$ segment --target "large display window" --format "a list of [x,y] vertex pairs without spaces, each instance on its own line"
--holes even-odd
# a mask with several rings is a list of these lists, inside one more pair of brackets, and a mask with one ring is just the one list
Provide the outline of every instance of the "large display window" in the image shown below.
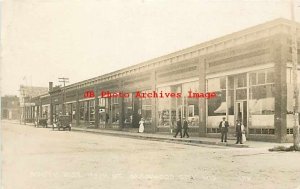
[[108,103],[108,99],[106,98],[99,98],[99,105],[98,103],[99,109],[99,123],[100,127],[101,127],[106,124],[108,123],[109,117],[107,105]]
[[[170,127],[171,121],[171,117],[170,102],[170,98],[159,98],[157,99],[158,111],[158,126],[165,127]],[[161,91],[166,92],[170,92],[171,90],[172,89],[168,86],[166,87],[161,87],[156,90],[159,92]]]
[[195,81],[196,82],[191,82],[182,84],[183,104],[184,104],[183,109],[183,117],[185,117],[189,124],[189,126],[198,126],[199,124],[199,99],[197,98],[188,98],[188,91],[197,92],[199,91],[199,82]]
[[152,112],[151,108],[152,110],[151,99],[149,98],[145,98],[147,99],[141,99],[142,101],[142,117],[144,118],[145,122],[145,124],[151,125],[152,121]]
[[124,123],[126,127],[128,127],[132,124],[133,120],[133,97],[132,93],[129,93],[129,97],[128,98],[124,98]]
[[120,109],[119,98],[111,98],[111,118],[112,124],[119,124],[120,116]]
[[217,128],[212,132],[217,132],[217,130],[219,123],[222,119],[222,118],[226,116],[227,103],[226,100],[226,77],[219,77],[217,78],[212,78],[207,80],[207,92],[215,92],[217,95],[217,97],[213,98],[207,100],[207,116],[208,114],[207,121],[207,127],[210,128]]
[[189,126],[199,126],[199,98],[188,98],[189,91],[195,92],[199,92],[199,81],[195,81],[191,82],[188,82],[170,86],[162,87],[157,89],[158,92],[162,91],[168,93],[168,92],[177,93],[181,93],[181,97],[167,98],[158,98],[158,108],[159,122],[159,126],[169,127],[172,128],[176,128],[176,121],[179,119],[183,120],[184,117],[188,122]]
[[93,99],[94,100],[90,100],[89,103],[89,117],[88,122],[89,120],[90,125],[94,125],[95,123],[95,100]]
[[79,120],[82,121],[84,120],[84,114],[85,110],[84,101],[80,101],[82,102],[79,102]]
[[75,124],[76,122],[77,108],[77,103],[75,102],[73,103],[72,104],[72,112],[71,110],[72,123]]
[[249,73],[249,115],[251,122],[248,128],[274,128],[275,101],[275,93],[274,76],[274,72],[271,68],[267,70],[263,70]]

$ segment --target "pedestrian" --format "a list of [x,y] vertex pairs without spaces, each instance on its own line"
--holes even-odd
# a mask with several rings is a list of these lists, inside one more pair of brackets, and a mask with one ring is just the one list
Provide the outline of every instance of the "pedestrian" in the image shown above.
[[240,120],[236,120],[236,135],[237,139],[236,144],[241,143],[239,144],[243,144],[242,139],[243,130],[243,126]]
[[107,112],[105,115],[105,123],[108,124],[109,120],[109,116]]
[[144,131],[144,120],[142,117],[141,120],[139,122],[139,133],[143,133]]
[[245,143],[246,141],[246,130],[244,125],[242,123],[241,127],[242,135],[242,143]]
[[183,138],[184,138],[186,134],[187,138],[189,138],[189,135],[187,131],[188,131],[188,123],[186,119],[185,120],[185,116],[183,119],[184,119],[183,123],[183,127],[184,133],[183,134]]
[[220,122],[219,127],[221,134],[221,142],[227,142],[227,138],[228,128],[229,127],[228,120],[227,122],[225,117],[223,117],[223,121]]
[[182,126],[180,117],[177,121],[177,129],[176,134],[172,137],[176,138],[178,133],[180,132],[180,136],[182,139]]

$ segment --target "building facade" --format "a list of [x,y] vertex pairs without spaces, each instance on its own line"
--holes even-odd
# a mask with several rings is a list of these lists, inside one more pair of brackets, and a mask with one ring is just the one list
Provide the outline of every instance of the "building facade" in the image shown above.
[[5,97],[1,97],[1,119],[18,120],[20,119],[20,105],[19,98],[16,96],[3,96]]
[[35,110],[41,108],[37,105],[39,104],[35,104],[35,98],[40,98],[40,94],[41,95],[48,92],[48,88],[46,87],[26,86],[21,85],[20,88],[20,101],[19,103],[21,112],[20,121],[21,123],[32,122],[36,119],[37,115]]
[[[291,29],[295,24],[299,32],[300,24],[283,19],[278,19],[259,25],[182,50],[139,64],[107,74],[63,87],[51,88],[49,92],[32,99],[34,103],[35,116],[41,115],[46,116],[51,124],[61,112],[71,115],[73,125],[82,126],[94,126],[98,128],[125,130],[138,127],[138,123],[141,117],[145,118],[146,132],[166,132],[171,133],[174,129],[177,118],[185,118],[189,121],[191,135],[211,137],[219,136],[219,123],[225,116],[230,124],[229,132],[234,135],[234,123],[238,118],[246,126],[248,139],[283,142],[292,140],[293,126],[293,99],[291,51]],[[136,98],[140,93],[155,94],[170,92],[183,94],[178,98]],[[214,98],[189,98],[189,91],[203,93],[214,92],[218,95]],[[127,98],[107,98],[100,95],[104,90],[119,95],[123,93],[129,94]],[[298,45],[300,42],[300,31],[297,35]]]

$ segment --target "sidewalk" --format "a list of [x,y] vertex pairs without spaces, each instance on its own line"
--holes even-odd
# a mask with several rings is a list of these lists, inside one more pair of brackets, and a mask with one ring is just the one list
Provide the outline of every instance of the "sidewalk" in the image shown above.
[[175,143],[179,143],[189,145],[214,145],[227,147],[244,148],[272,148],[272,147],[281,145],[288,146],[293,144],[285,143],[283,144],[266,142],[250,141],[248,141],[244,144],[235,144],[236,140],[227,140],[227,143],[224,143],[220,142],[219,138],[198,137],[182,138],[179,137],[175,138],[171,135],[165,134],[141,133],[137,133],[122,131],[107,130],[105,129],[86,128],[72,127],[72,131],[83,132],[98,134],[114,136],[131,138],[138,139],[156,141],[168,142]]
[[[219,138],[198,137],[182,138],[173,138],[172,134],[154,133],[156,134],[150,133],[139,133],[124,131],[119,131],[103,129],[99,129],[83,127],[72,127],[72,131],[80,132],[84,132],[98,134],[113,136],[124,137],[145,140],[158,141],[174,143],[179,143],[187,145],[192,145],[196,146],[203,145],[213,145],[226,147],[245,148],[268,148],[266,149],[272,148],[276,146],[291,146],[293,143],[274,143],[268,142],[252,141],[248,141],[243,144],[235,144],[236,140],[229,139],[227,143],[222,143]],[[20,124],[20,121],[14,121],[2,120],[2,123],[8,122],[16,124]],[[22,126],[34,126],[34,123],[25,123],[27,124]],[[48,128],[53,128],[49,124]]]

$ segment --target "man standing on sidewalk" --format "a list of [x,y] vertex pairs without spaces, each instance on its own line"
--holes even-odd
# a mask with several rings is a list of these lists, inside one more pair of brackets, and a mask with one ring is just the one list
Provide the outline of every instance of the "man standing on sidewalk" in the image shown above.
[[177,122],[177,129],[176,134],[172,137],[175,137],[176,138],[178,133],[180,132],[180,136],[182,139],[182,128],[181,119],[179,118]]
[[242,136],[243,128],[242,124],[240,120],[237,120],[236,127],[236,133],[237,139],[236,144],[241,143],[239,144],[243,144],[242,140]]
[[[225,141],[226,142],[227,142],[227,134],[229,125],[228,122],[225,117],[223,117],[223,121],[220,122],[219,127],[221,134],[221,142]],[[224,139],[225,136],[225,140]]]
[[184,117],[183,120],[184,118],[183,124],[183,128],[184,132],[183,136],[184,138],[186,134],[188,139],[189,137],[189,135],[187,131],[188,131],[188,123],[186,119]]

